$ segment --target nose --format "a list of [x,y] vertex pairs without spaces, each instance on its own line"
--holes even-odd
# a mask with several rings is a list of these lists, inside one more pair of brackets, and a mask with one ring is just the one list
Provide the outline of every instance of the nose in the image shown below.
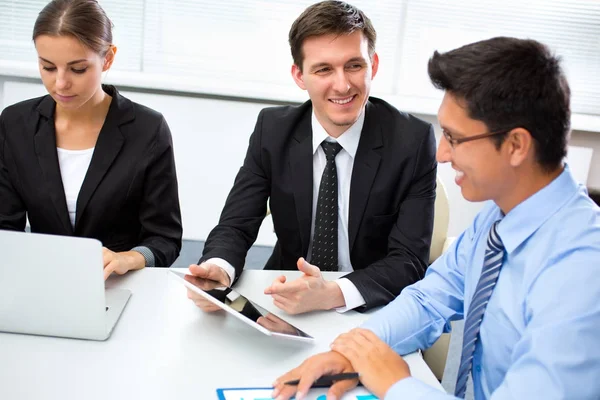
[[335,74],[334,79],[333,89],[338,93],[344,94],[348,92],[350,88],[350,83],[345,71],[341,70],[342,71],[339,71]]
[[56,89],[61,90],[68,89],[70,85],[70,81],[65,70],[59,70],[61,69],[57,70],[56,79],[55,83]]
[[443,134],[441,135],[436,154],[436,160],[440,163],[444,163],[451,162],[452,158],[452,149],[448,141]]

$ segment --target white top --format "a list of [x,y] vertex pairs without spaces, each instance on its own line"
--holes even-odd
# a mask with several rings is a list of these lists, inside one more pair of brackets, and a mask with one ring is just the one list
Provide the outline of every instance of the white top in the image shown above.
[[94,148],[79,150],[69,150],[56,147],[57,151],[59,164],[66,201],[68,211],[71,223],[73,227],[75,226],[76,212],[76,205],[78,196],[86,174],[89,168],[93,154]]
[[[354,161],[364,123],[365,114],[364,110],[355,123],[336,139],[332,138],[318,121],[313,111],[311,119],[312,127],[313,171],[313,201],[311,231],[307,260],[311,258],[315,220],[319,188],[323,172],[326,165],[326,156],[320,144],[325,140],[339,143],[343,148],[335,157],[338,179],[338,264],[340,272],[352,272],[353,268],[351,264],[348,234],[348,226],[350,191],[351,179]],[[364,298],[352,282],[346,278],[336,280],[343,294],[346,306],[336,309],[340,312],[344,312],[366,304]],[[222,268],[227,272],[233,283],[235,276],[235,268],[226,260],[219,258],[213,258],[206,261]]]

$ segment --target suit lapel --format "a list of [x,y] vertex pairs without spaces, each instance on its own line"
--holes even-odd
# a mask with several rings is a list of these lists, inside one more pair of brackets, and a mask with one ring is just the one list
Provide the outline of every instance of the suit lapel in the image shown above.
[[352,250],[370,193],[375,178],[377,174],[381,158],[379,149],[383,146],[382,130],[375,114],[375,106],[368,102],[365,111],[365,120],[355,158],[351,180],[348,231],[350,252]]
[[296,126],[290,150],[290,166],[292,174],[291,177],[297,216],[302,244],[303,254],[307,254],[310,239],[311,219],[312,215],[313,175],[312,134],[311,119],[311,109],[309,106],[308,110]]
[[[64,229],[64,234],[69,235],[73,235],[73,228],[70,222],[63,184],[58,159],[53,115],[54,115],[55,102],[50,96],[46,96],[42,101],[37,108],[42,117],[39,121],[38,129],[34,136],[34,145],[37,158],[45,180],[42,184],[46,187],[46,190],[50,197],[59,219]],[[37,120],[33,122],[37,125]],[[31,128],[35,130],[35,125]]]
[[126,122],[130,121],[134,118],[133,107],[130,101],[124,98],[112,87],[104,86],[104,90],[113,97],[107,116],[100,132],[90,164],[77,199],[77,209],[75,226],[77,231],[80,230],[78,226],[86,207],[95,191],[112,164],[119,153],[125,141],[124,137],[119,126]]

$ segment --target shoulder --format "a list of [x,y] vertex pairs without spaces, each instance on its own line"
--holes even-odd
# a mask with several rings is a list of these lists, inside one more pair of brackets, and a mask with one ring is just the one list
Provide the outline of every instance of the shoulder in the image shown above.
[[37,108],[43,100],[49,97],[49,95],[39,97],[19,102],[12,105],[7,106],[2,112],[0,117],[3,123],[9,122],[13,122],[22,118],[31,118],[31,114],[38,113]]
[[374,97],[370,97],[367,106],[367,112],[375,114],[383,123],[389,124],[398,129],[402,129],[406,131],[417,132],[421,134],[428,134],[430,129],[432,129],[432,124],[413,115],[400,110],[384,100]]
[[259,112],[258,122],[266,126],[275,125],[293,126],[300,120],[307,117],[310,118],[312,107],[311,101],[308,101],[300,105],[275,106],[262,109],[260,113]]
[[555,241],[557,246],[560,245],[573,250],[579,247],[585,247],[592,243],[596,245],[596,249],[600,249],[600,209],[588,195],[585,187],[580,186],[576,192],[563,207],[554,214],[544,225],[541,229],[546,232],[551,234]]

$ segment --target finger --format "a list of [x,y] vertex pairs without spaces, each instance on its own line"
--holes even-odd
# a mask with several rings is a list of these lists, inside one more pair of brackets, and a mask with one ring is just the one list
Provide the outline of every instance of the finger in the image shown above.
[[321,277],[321,272],[319,268],[316,266],[309,263],[303,258],[302,257],[298,259],[297,265],[298,269],[305,274],[309,276],[317,277]]
[[259,317],[256,322],[258,324],[270,331],[274,331],[275,329],[275,324],[271,321],[264,317]]
[[104,269],[104,280],[106,280],[110,275],[115,270],[117,266],[117,262],[113,260],[106,265]]
[[374,333],[371,330],[363,328],[354,328],[353,330],[356,335],[359,336],[363,337],[368,340],[371,341],[380,341],[379,337]]
[[221,310],[219,307],[207,301],[197,301],[199,302],[195,302],[196,306],[205,312],[215,312]]
[[291,282],[287,282],[283,284],[278,283],[271,286],[271,295],[276,294],[290,294],[308,290],[310,289],[309,282],[305,279],[300,278]]
[[358,371],[360,362],[364,353],[368,353],[370,349],[358,346],[352,339],[346,340],[337,340],[330,346],[332,350],[340,354],[349,360],[354,368]]
[[273,286],[283,284],[286,282],[286,278],[283,274],[275,279],[271,285],[264,290],[264,294],[268,294],[266,295],[272,294]]
[[114,258],[114,253],[108,250],[104,251],[103,252],[103,265],[106,269],[106,267]]
[[335,382],[329,389],[327,393],[327,399],[333,398],[337,399],[341,399],[344,393],[348,391],[357,386],[358,382],[358,379],[346,379],[348,380],[343,380]]
[[301,374],[300,367],[298,367],[277,378],[273,385],[274,389],[272,393],[272,398],[276,398],[278,400],[285,400],[289,399],[295,395],[296,391],[296,386],[292,385],[285,385],[284,383],[291,380],[297,379]]
[[193,264],[189,266],[189,272],[193,275],[204,279],[208,279],[208,272],[207,268],[203,265],[201,265]]
[[296,304],[296,302],[289,298],[285,296],[276,294],[272,296],[273,300],[278,302],[288,307],[292,306]]

